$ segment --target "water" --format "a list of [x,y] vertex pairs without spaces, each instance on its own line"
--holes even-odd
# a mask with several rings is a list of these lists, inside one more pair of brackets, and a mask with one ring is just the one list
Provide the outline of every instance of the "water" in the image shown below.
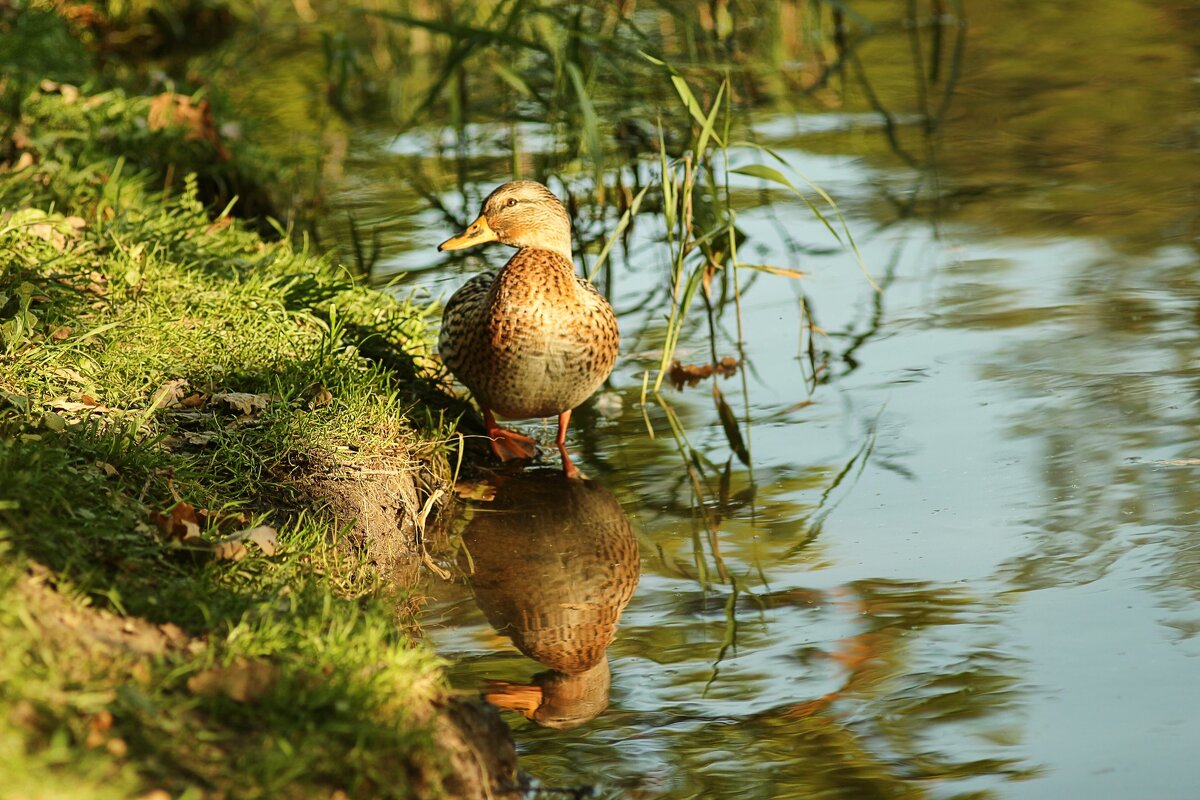
[[[546,786],[595,786],[599,796],[740,798],[827,797],[1184,798],[1200,793],[1200,637],[1200,89],[1200,13],[1193,3],[1010,3],[966,4],[970,28],[952,77],[914,79],[910,35],[881,2],[854,5],[880,26],[863,44],[860,66],[899,133],[890,146],[886,120],[852,70],[835,103],[774,103],[753,113],[756,136],[838,199],[879,292],[802,204],[747,177],[734,182],[748,261],[803,269],[803,281],[757,273],[743,288],[745,366],[737,376],[716,380],[738,417],[749,420],[750,468],[733,457],[707,382],[664,393],[701,460],[706,500],[699,502],[661,406],[641,404],[643,376],[656,367],[669,253],[650,214],[615,260],[611,299],[621,315],[624,351],[600,405],[579,411],[569,441],[591,483],[572,489],[551,473],[505,482],[455,525],[467,552],[477,552],[473,591],[462,549],[444,558],[458,576],[430,583],[425,629],[452,664],[453,684],[490,693],[514,728],[524,769]],[[350,138],[349,182],[336,201],[388,237],[379,273],[413,272],[405,286],[445,297],[478,267],[508,258],[498,245],[445,267],[433,247],[456,230],[387,173],[415,160],[443,175],[468,152],[469,167],[436,184],[443,204],[466,219],[508,169],[508,129],[482,122],[449,139],[439,127],[393,139],[368,126]],[[685,364],[711,360],[702,312],[693,315],[679,349]],[[720,311],[715,355],[738,357],[734,310]],[[533,156],[555,147],[555,135],[534,124],[521,133]],[[919,128],[944,93],[946,107],[930,137]],[[820,326],[810,359],[802,301]],[[527,422],[521,428],[551,442],[552,430]]]

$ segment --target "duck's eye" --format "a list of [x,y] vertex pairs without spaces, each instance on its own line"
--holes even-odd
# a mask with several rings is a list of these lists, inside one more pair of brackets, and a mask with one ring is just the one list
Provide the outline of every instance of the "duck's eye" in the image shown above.
[[518,202],[516,198],[509,198],[506,202],[506,206],[510,208],[516,206]]

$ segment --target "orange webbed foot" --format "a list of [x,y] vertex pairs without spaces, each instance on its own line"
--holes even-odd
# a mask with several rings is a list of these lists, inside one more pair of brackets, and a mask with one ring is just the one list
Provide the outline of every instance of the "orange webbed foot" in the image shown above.
[[536,441],[532,438],[516,432],[495,426],[488,429],[488,435],[491,440],[491,446],[494,454],[503,462],[520,459],[533,459],[537,454]]
[[521,459],[531,459],[535,457],[537,452],[535,440],[522,434],[500,427],[496,421],[490,409],[483,408],[487,434],[491,440],[491,446],[494,454],[503,462]]

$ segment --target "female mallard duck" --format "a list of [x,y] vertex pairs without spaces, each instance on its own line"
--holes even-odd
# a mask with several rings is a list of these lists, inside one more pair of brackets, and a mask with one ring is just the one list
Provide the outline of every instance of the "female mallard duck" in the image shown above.
[[493,413],[512,419],[558,416],[557,444],[567,477],[578,477],[564,441],[572,410],[591,396],[611,372],[617,356],[619,337],[615,315],[608,301],[587,281],[576,275],[572,256],[570,220],[562,204],[544,185],[533,181],[514,181],[498,187],[484,201],[480,216],[461,234],[442,243],[438,250],[457,250],[496,240],[519,249],[499,272],[485,271],[470,280],[449,299],[444,311],[439,348],[446,367],[470,390],[481,407],[494,453],[503,461],[535,456],[534,439],[498,426]]

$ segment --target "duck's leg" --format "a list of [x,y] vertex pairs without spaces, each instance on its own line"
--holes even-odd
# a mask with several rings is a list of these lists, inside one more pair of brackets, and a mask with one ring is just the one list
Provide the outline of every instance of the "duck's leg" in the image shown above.
[[501,427],[497,423],[490,409],[483,409],[487,434],[491,440],[491,446],[494,453],[502,462],[518,459],[532,459],[536,454],[536,443],[534,439]]
[[558,430],[556,442],[562,458],[564,475],[569,479],[575,479],[580,477],[579,471],[572,462],[569,456],[565,441],[566,433],[569,424],[571,413],[571,409],[560,413],[558,420]]

